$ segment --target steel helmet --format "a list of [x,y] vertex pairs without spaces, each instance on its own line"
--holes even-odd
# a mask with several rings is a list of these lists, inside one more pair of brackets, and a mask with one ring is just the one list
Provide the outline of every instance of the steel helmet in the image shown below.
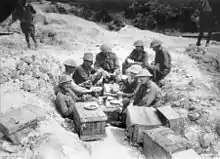
[[137,74],[142,70],[142,66],[138,65],[133,65],[127,69],[126,72],[128,73],[132,73]]
[[103,44],[103,46],[102,44],[100,48],[101,52],[111,52],[112,50],[110,46],[106,44]]
[[150,48],[153,48],[157,46],[159,46],[163,43],[159,40],[153,40],[150,45]]
[[84,53],[84,55],[83,59],[89,61],[93,62],[93,54],[91,53],[86,52],[88,53]]
[[69,59],[65,61],[64,64],[64,65],[72,67],[77,67],[76,61],[72,59]]
[[152,75],[147,69],[143,69],[135,76],[138,77],[151,77]]
[[60,75],[59,84],[63,84],[63,83],[72,81],[72,77],[69,75],[62,75],[61,77]]
[[136,47],[139,46],[144,46],[144,42],[142,40],[139,40],[135,41],[133,45]]

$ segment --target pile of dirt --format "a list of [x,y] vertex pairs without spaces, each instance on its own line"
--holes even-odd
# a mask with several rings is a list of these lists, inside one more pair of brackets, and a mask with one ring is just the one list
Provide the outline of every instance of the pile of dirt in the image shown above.
[[121,21],[121,20],[111,16],[105,9],[98,10],[93,10],[88,7],[84,5],[75,5],[77,6],[71,5],[72,6],[68,5],[59,3],[55,3],[54,5],[51,5],[44,8],[44,12],[47,13],[51,13],[68,14],[72,14],[90,21],[92,21],[100,23],[105,23],[108,27],[109,30],[118,31],[126,25]]
[[125,11],[125,17],[130,19],[133,21],[133,25],[141,29],[149,29],[159,31],[163,31],[164,33],[169,32],[179,31],[184,32],[193,32],[197,31],[197,27],[195,22],[193,21],[191,17],[195,11],[195,7],[192,5],[195,4],[191,2],[185,3],[178,3],[178,7],[177,5],[168,4],[169,2],[166,5],[158,1],[160,0],[149,0],[147,1],[134,1]]
[[[56,85],[58,80],[58,76],[60,73],[62,68],[60,63],[58,62],[50,55],[42,53],[39,54],[35,52],[34,53],[26,54],[18,56],[10,57],[2,57],[1,72],[0,77],[1,75],[1,84],[5,84],[8,82],[12,82],[18,84],[19,82],[19,85],[20,89],[25,90],[23,91],[35,93],[39,96],[46,97],[50,99],[53,98],[53,89],[54,85]],[[8,61],[11,61],[12,64],[9,64]]]

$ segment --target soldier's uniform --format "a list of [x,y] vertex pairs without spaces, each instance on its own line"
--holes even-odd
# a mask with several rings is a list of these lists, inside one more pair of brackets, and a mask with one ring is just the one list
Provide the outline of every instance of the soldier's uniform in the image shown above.
[[37,47],[37,42],[35,36],[35,30],[34,21],[34,17],[36,13],[35,9],[29,4],[28,5],[21,7],[16,8],[14,12],[12,14],[12,21],[10,25],[17,20],[20,20],[20,26],[22,31],[25,35],[25,38],[29,48],[30,48],[30,45],[29,36],[31,36],[35,44],[35,47]]
[[[149,66],[148,69],[149,70],[152,75],[153,73],[154,79],[154,81],[157,83],[170,73],[171,69],[171,57],[169,53],[165,48],[162,48],[156,52],[155,60],[154,61],[154,65]],[[157,40],[156,40],[151,43],[151,47],[155,47],[161,45],[161,42]]]
[[[124,63],[122,65],[122,73],[125,74],[127,68],[128,68],[132,65],[128,63],[127,60],[128,59],[130,59],[134,61],[135,62],[141,63],[140,64],[143,68],[147,66],[148,66],[148,55],[146,51],[145,53],[144,49],[142,50],[138,50],[134,49],[126,59]],[[139,41],[134,42],[134,46],[136,47],[141,46],[139,47],[144,47],[143,45],[143,41],[137,40]]]
[[[76,84],[80,84],[87,81],[91,81],[93,85],[101,78],[101,73],[97,73],[97,72],[94,68],[90,66],[91,67],[88,67],[83,64],[81,65],[80,66],[76,68],[75,72],[74,72],[72,77]],[[91,53],[85,53],[83,59],[89,61],[93,62],[93,57]]]
[[[158,106],[161,98],[161,90],[153,81],[149,80],[147,83],[143,84],[141,84],[136,94],[135,94],[133,106],[134,105],[147,107],[150,106]],[[139,77],[150,76],[149,72],[145,69],[144,69],[136,76]]]
[[71,77],[69,76],[64,75],[60,77],[59,85],[58,88],[59,88],[57,92],[56,93],[56,99],[55,101],[57,110],[59,111],[62,116],[66,118],[66,117],[70,117],[71,119],[71,115],[72,115],[75,104],[75,98],[71,92],[71,91],[64,90],[61,86],[63,83],[72,81]]

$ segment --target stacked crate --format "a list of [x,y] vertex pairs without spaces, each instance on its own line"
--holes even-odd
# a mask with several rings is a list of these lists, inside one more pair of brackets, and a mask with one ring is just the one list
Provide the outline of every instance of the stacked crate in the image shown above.
[[175,153],[190,149],[192,147],[191,146],[187,139],[179,135],[170,129],[166,127],[161,127],[153,129],[144,131],[144,154],[146,157],[146,159],[170,159],[174,158],[171,156]]

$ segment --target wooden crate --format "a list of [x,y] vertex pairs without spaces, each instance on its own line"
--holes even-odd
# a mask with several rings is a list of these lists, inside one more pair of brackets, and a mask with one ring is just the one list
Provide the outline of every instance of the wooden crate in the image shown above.
[[148,107],[142,107],[134,106],[132,107],[128,107],[126,113],[127,117],[126,118],[126,128],[128,132],[129,137],[132,142],[139,143],[143,143],[143,134],[144,130],[146,130],[158,127],[162,125],[162,124],[159,119],[154,108]]
[[74,111],[74,119],[76,130],[81,140],[87,141],[88,140],[95,140],[104,138],[106,135],[106,131],[105,129],[107,117],[101,108],[99,107],[97,109],[93,110],[88,110],[84,108],[84,106],[90,104],[99,106],[96,101],[91,101],[93,102],[77,102]]
[[176,133],[169,128],[165,127],[161,127],[150,130],[145,130],[144,133],[144,154],[146,158],[147,159],[172,159],[172,154],[189,149],[191,146],[188,141],[188,140],[181,136]]
[[174,131],[178,133],[181,133],[182,129],[184,125],[184,118],[180,117],[180,115],[176,112],[169,106],[164,106],[162,107],[158,107],[157,110],[158,115],[161,120],[161,121],[163,125],[168,127],[172,129]]
[[14,143],[18,144],[23,136],[18,132],[31,126],[32,126],[36,125],[38,121],[43,119],[46,117],[47,111],[44,109],[38,106],[34,105],[26,105],[22,107],[3,114],[4,115],[0,116],[0,133],[1,131],[3,135],[9,137]]
[[108,119],[107,118],[107,122],[110,122],[119,120],[120,110],[121,112],[120,106],[118,105],[111,105],[111,108],[110,106],[108,107],[104,106],[103,109],[104,113],[106,114]]

